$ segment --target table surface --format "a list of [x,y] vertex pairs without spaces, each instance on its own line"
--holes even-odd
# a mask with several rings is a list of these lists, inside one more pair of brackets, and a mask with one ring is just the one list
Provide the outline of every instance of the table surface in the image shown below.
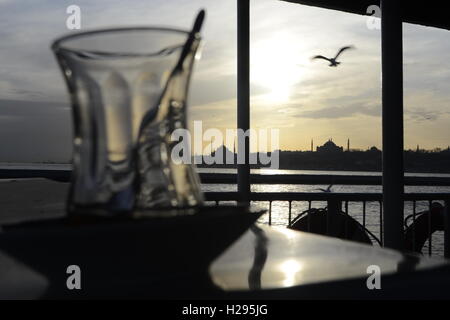
[[[423,289],[423,283],[416,288],[422,293],[428,290],[435,296],[442,297],[435,291],[438,284],[441,288],[450,288],[448,281],[449,270],[444,260],[402,254],[396,251],[281,228],[255,224],[217,258],[210,266],[207,274],[191,272],[177,276],[171,269],[164,273],[149,270],[144,279],[140,271],[136,271],[136,282],[128,284],[135,290],[137,285],[142,287],[138,290],[116,297],[151,298],[165,297],[188,298],[196,297],[203,298],[320,298],[327,297],[334,298],[345,297],[354,298],[369,293],[366,284],[368,266],[375,265],[379,267],[382,275],[383,287],[386,288],[385,278],[394,283],[395,297],[400,297],[416,279],[424,279],[423,274],[433,274],[437,279],[428,278]],[[0,298],[60,298],[60,293],[47,295],[47,290],[55,280],[48,277],[34,266],[2,250],[0,254]],[[109,287],[91,294],[86,288],[82,297],[109,297]],[[436,270],[444,269],[447,284],[442,283],[442,278]],[[63,282],[66,276],[62,270],[59,281]],[[78,298],[73,291],[67,298]],[[127,259],[119,253],[116,259]],[[169,294],[163,290],[163,286],[169,288]],[[127,291],[126,286],[119,289],[123,292]],[[56,261],[58,257],[53,253],[51,255]],[[155,284],[157,278],[163,283]],[[399,275],[408,275],[404,279]]]
[[210,273],[214,283],[224,290],[238,290],[282,288],[310,284],[353,279],[364,279],[364,284],[369,274],[367,269],[371,266],[377,266],[383,276],[391,275],[415,271],[423,271],[448,264],[444,260],[414,255],[403,254],[397,251],[358,243],[291,230],[283,227],[272,227],[265,225],[255,225],[247,232],[212,264]]

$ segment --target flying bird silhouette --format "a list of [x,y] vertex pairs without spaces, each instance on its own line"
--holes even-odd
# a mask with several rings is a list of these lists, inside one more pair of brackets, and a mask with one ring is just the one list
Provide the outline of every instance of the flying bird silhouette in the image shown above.
[[352,49],[355,47],[353,46],[345,46],[340,49],[334,58],[328,58],[324,56],[320,55],[315,55],[317,56],[312,57],[312,60],[317,59],[322,59],[326,60],[330,62],[329,66],[332,67],[336,67],[341,63],[337,61],[337,59],[341,54],[343,52],[348,49]]

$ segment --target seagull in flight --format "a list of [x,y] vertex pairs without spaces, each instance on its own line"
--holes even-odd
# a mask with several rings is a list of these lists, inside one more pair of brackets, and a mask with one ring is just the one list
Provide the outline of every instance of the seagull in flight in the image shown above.
[[355,47],[353,46],[345,46],[340,49],[334,58],[328,58],[324,56],[320,55],[315,55],[317,56],[312,57],[312,60],[317,59],[322,59],[326,60],[330,62],[329,66],[332,67],[336,67],[341,63],[337,61],[337,59],[341,54],[343,52],[348,49],[352,49]]
[[332,192],[331,187],[332,189],[333,184],[331,184],[326,188],[328,189],[319,188],[314,190],[318,190],[326,193],[330,193]]

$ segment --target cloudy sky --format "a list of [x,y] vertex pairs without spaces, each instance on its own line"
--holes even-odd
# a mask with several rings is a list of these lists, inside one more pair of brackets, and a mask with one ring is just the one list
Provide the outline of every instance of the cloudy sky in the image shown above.
[[[66,7],[76,3],[81,9],[81,30],[110,26],[159,25],[189,28],[198,9],[203,7],[208,11],[203,33],[205,41],[201,60],[197,62],[192,80],[189,115],[191,120],[203,120],[205,128],[214,127],[223,129],[236,127],[236,0],[156,0],[144,1],[88,0],[50,1],[0,0],[0,152],[0,162],[69,161],[71,154],[71,125],[70,110],[65,84],[49,47],[51,41],[60,35],[72,32],[66,28]],[[367,29],[366,17],[272,0],[252,0],[251,16],[251,125],[255,128],[280,128],[280,148],[287,150],[309,150],[311,138],[316,144],[323,144],[329,137],[342,146],[350,138],[352,148],[365,149],[374,145],[381,148],[380,31]],[[450,143],[450,64],[447,57],[450,50],[450,35],[448,31],[408,24],[404,24],[405,148],[414,148],[419,144],[421,148],[446,148]],[[318,54],[333,56],[340,46],[353,44],[357,49],[343,53],[340,68],[329,68],[325,61],[310,61],[311,56]]]

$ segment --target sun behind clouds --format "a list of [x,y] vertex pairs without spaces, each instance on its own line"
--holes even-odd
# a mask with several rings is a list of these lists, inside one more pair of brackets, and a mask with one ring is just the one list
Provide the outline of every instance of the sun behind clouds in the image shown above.
[[263,95],[268,103],[276,104],[289,102],[294,85],[300,82],[305,71],[302,67],[302,62],[300,52],[302,52],[300,42],[295,36],[290,33],[284,32],[283,33],[275,32],[269,36],[253,44],[251,50],[251,80],[254,84],[263,88],[268,92]]

